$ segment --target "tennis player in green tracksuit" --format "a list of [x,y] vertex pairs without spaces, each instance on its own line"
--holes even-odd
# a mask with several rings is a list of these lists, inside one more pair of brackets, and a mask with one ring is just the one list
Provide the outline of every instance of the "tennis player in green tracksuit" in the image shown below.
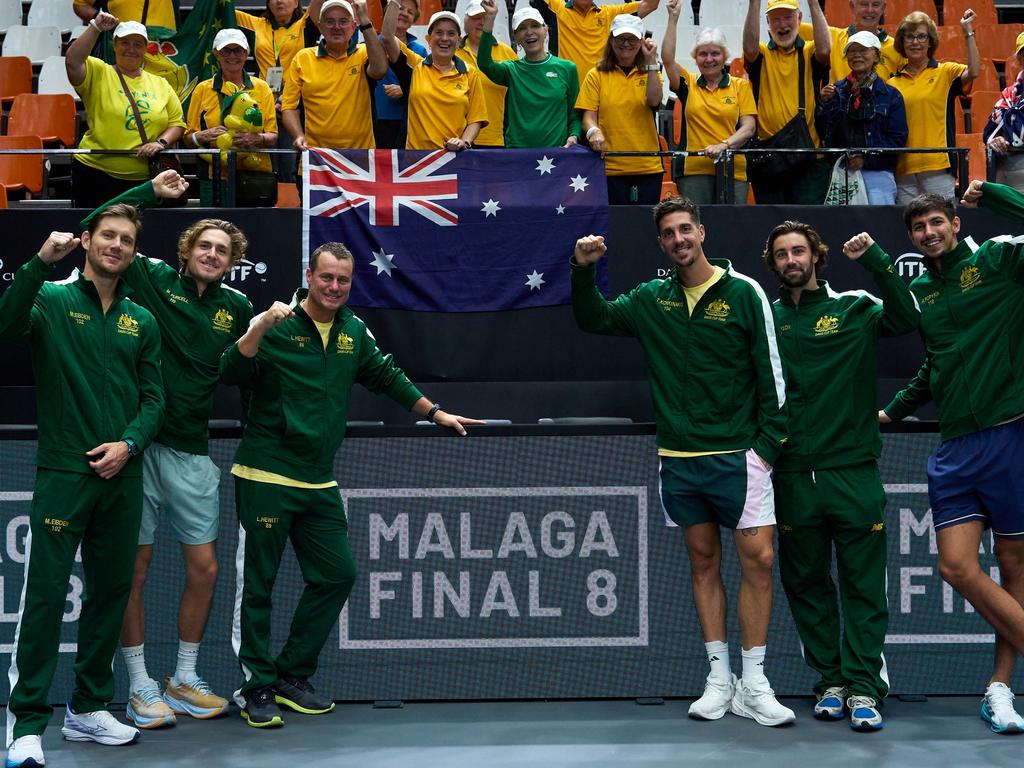
[[[333,473],[334,458],[344,436],[350,390],[357,382],[440,425],[465,433],[463,425],[483,423],[444,412],[421,394],[389,356],[381,353],[366,325],[347,308],[354,266],[351,253],[340,243],[327,243],[312,253],[306,275],[308,290],[299,290],[292,306],[278,302],[255,318],[246,334],[226,351],[221,361],[222,381],[253,388],[244,435],[235,458],[236,504],[240,527],[236,562],[238,583],[232,641],[246,679],[236,697],[244,718],[254,727],[279,726],[283,723],[277,703],[309,715],[333,710],[333,700],[316,693],[308,679],[317,669],[318,656],[337,620],[357,574],[347,538],[347,521]],[[270,652],[271,596],[284,545],[290,538],[305,582],[286,643],[275,659]]]
[[[704,231],[698,206],[686,198],[669,198],[653,208],[659,246],[675,267],[672,276],[644,283],[609,302],[596,289],[594,266],[606,250],[603,236],[587,236],[578,241],[571,261],[572,301],[576,322],[584,331],[637,338],[645,350],[656,420],[662,503],[666,513],[682,528],[690,560],[693,593],[710,667],[703,695],[689,707],[691,718],[717,720],[729,711],[770,727],[792,722],[796,715],[777,700],[763,669],[770,616],[775,517],[770,470],[786,439],[786,393],[772,310],[767,296],[755,281],[734,271],[728,262],[709,261],[703,251]],[[742,644],[742,679],[731,674],[726,631],[726,594],[721,575],[721,526],[731,530],[742,572],[738,608]]]
[[[781,578],[803,646],[805,662],[820,675],[814,716],[823,719],[843,719],[849,710],[851,726],[858,730],[879,730],[884,724],[878,707],[890,688],[882,649],[887,628],[885,498],[876,463],[882,449],[877,419],[876,354],[878,337],[905,334],[916,329],[921,315],[917,303],[889,260],[864,233],[846,242],[844,253],[871,273],[881,294],[881,301],[865,291],[837,292],[816,275],[827,265],[828,249],[812,226],[788,220],[770,231],[762,258],[781,281],[781,297],[773,304],[787,383],[790,438],[776,462],[774,480]],[[836,552],[839,587],[839,605],[831,573],[833,544]],[[840,614],[844,633],[840,639]]]
[[56,665],[69,577],[80,544],[85,584],[80,615],[74,685],[62,729],[66,739],[115,745],[133,742],[139,731],[116,721],[104,708],[113,695],[112,659],[130,586],[142,504],[141,452],[158,431],[164,405],[160,365],[160,336],[151,313],[126,298],[127,288],[119,278],[135,258],[139,220],[132,206],[113,206],[96,218],[80,239],[87,253],[83,271],[60,283],[46,282],[56,264],[76,247],[80,240],[67,233],[52,232],[36,256],[25,264],[0,299],[0,341],[27,341],[31,347],[38,402],[37,473],[25,551],[25,578],[9,674],[11,685],[7,724],[8,766],[43,765],[40,737],[50,718],[49,690]]

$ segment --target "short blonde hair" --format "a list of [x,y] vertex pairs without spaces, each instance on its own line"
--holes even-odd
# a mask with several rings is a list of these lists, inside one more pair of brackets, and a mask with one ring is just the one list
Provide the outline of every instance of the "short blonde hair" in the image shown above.
[[701,47],[707,45],[713,45],[721,49],[726,68],[728,68],[731,59],[727,39],[720,28],[702,28],[697,35],[693,46],[690,53],[692,59],[696,59],[697,50]]
[[939,44],[938,32],[935,23],[925,12],[915,11],[906,16],[900,24],[895,33],[894,45],[895,51],[905,58],[904,35],[907,31],[922,25],[926,27],[929,40],[928,57],[933,58]]

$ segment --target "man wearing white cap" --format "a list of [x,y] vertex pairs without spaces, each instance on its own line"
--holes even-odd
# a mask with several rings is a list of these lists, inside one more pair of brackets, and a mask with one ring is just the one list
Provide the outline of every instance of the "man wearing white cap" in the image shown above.
[[[281,104],[283,125],[294,138],[294,146],[299,151],[314,147],[343,148],[375,148],[371,99],[375,83],[387,73],[387,58],[368,15],[366,0],[326,0],[321,7],[318,25],[323,36],[318,46],[303,49],[296,54],[285,75],[285,85]],[[357,27],[364,42],[357,44],[354,33]],[[299,111],[300,100],[304,107],[304,126]]]
[[[813,41],[805,42],[799,34],[802,17],[798,0],[768,0],[766,14],[770,40],[767,44],[760,42],[760,12],[762,0],[750,0],[743,32],[744,59],[757,102],[759,139],[766,140],[778,133],[799,113],[801,102],[811,144],[816,147],[821,145],[813,120],[819,87],[824,84],[830,62],[831,38],[823,12],[817,0],[809,3],[813,29]],[[822,204],[830,177],[831,166],[824,158],[814,158],[790,174],[760,180],[753,174],[754,164],[748,161],[748,168],[757,202],[779,204]]]
[[580,129],[580,116],[574,106],[580,89],[575,65],[551,54],[546,49],[548,30],[540,13],[534,8],[522,7],[512,17],[512,28],[515,41],[525,52],[525,58],[502,62],[494,59],[492,53],[494,42],[493,29],[498,8],[495,0],[482,0],[485,13],[480,49],[479,66],[486,78],[507,87],[505,147],[567,147],[576,143]]
[[[506,112],[506,86],[486,77],[485,77],[480,79],[484,96],[489,122],[480,132],[473,146],[499,148],[506,146],[503,131]],[[485,25],[485,6],[481,0],[470,0],[464,15],[464,27],[465,33],[455,55],[469,65],[480,69],[478,58],[480,54],[482,35]],[[493,19],[489,37],[494,41],[490,50],[490,56],[493,61],[515,61],[517,57],[516,52],[509,46],[493,38]]]
[[543,16],[550,14],[554,17],[558,43],[555,53],[562,58],[572,61],[577,67],[578,78],[581,83],[589,71],[601,59],[607,40],[612,20],[618,15],[631,14],[643,18],[657,9],[660,0],[643,0],[618,4],[598,5],[592,0],[531,0],[531,6],[540,11]]

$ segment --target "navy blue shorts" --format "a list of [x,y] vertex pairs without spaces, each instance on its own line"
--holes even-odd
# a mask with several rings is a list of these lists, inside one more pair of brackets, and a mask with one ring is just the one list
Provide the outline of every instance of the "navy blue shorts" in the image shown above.
[[944,442],[928,462],[929,494],[935,530],[979,519],[998,536],[1024,538],[1024,417],[1014,421]]

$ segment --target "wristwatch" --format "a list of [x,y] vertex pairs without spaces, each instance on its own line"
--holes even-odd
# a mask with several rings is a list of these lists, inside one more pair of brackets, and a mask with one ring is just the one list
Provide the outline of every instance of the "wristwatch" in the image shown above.
[[130,438],[123,439],[123,441],[127,446],[129,457],[134,457],[139,454],[140,450],[138,446],[134,440]]
[[373,24],[371,23],[367,23],[358,26],[359,31],[365,32],[367,30],[373,28]]
[[161,147],[167,148],[168,146],[168,142],[164,139],[162,137],[158,137],[155,141],[163,146]]

